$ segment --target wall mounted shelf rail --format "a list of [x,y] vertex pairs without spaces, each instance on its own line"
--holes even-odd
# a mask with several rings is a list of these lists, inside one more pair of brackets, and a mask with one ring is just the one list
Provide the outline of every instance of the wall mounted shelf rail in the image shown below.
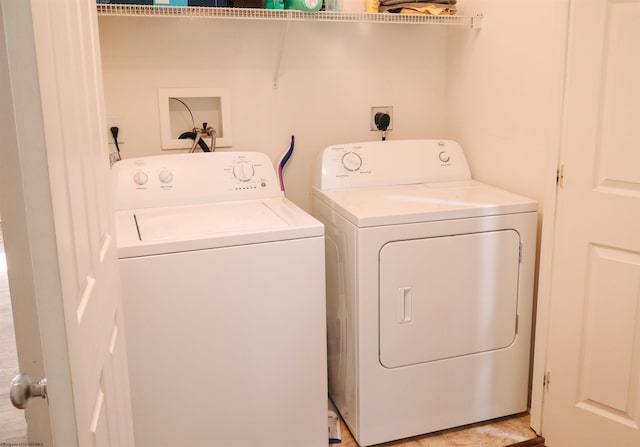
[[482,15],[469,16],[459,15],[444,15],[440,16],[417,14],[367,13],[337,12],[307,12],[295,10],[282,10],[243,8],[202,7],[176,7],[141,5],[109,4],[97,4],[97,13],[101,16],[172,17],[214,18],[223,19],[238,19],[300,21],[385,23],[421,24],[430,25],[448,25],[461,26],[476,29],[481,28]]

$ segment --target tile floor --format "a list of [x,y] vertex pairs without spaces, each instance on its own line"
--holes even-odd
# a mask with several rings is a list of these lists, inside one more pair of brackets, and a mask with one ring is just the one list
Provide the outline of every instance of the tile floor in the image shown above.
[[[497,419],[484,423],[480,423],[454,429],[446,430],[426,435],[418,436],[402,440],[380,444],[379,447],[495,447],[505,447],[521,442],[536,438],[536,434],[529,426],[529,414],[520,414],[514,416]],[[334,445],[337,447],[358,447],[358,445],[345,425],[341,420],[342,443]]]
[[11,303],[6,272],[6,266],[4,254],[4,246],[2,236],[2,228],[0,223],[0,446],[14,444],[19,445],[21,441],[26,441],[26,424],[23,411],[15,409],[9,401],[9,383],[18,372],[18,366],[13,325]]

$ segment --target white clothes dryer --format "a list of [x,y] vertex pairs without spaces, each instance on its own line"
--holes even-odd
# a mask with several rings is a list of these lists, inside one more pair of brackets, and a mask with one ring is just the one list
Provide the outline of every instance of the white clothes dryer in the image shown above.
[[282,196],[273,165],[266,155],[254,152],[219,152],[168,155],[122,160],[113,166],[117,237],[124,301],[123,307],[128,353],[135,440],[137,447],[195,447],[208,446],[243,447],[325,447],[327,443],[327,398],[324,248],[323,225]]
[[325,224],[327,292],[327,316],[330,395],[359,445],[366,446],[527,411],[537,213],[537,205],[534,201],[473,180],[464,154],[457,142],[438,140],[407,140],[335,145],[322,151],[313,188],[313,214]]

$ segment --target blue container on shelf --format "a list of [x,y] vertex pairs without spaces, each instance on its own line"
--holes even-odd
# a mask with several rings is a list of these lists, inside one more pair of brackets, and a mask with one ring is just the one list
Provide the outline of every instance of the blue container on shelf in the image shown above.
[[227,0],[188,0],[188,6],[205,7],[226,7],[227,5]]
[[186,0],[154,0],[153,4],[157,6],[188,6],[188,1]]

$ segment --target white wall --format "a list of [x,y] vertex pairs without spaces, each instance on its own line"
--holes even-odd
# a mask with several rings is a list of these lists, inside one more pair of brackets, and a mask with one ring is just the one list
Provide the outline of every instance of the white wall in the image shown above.
[[292,22],[289,26],[282,56],[278,89],[273,89],[272,81],[277,60],[277,51],[286,22],[233,20],[165,18],[100,17],[100,24],[107,116],[122,116],[121,131],[125,142],[121,147],[124,158],[169,153],[160,149],[157,89],[161,87],[221,87],[230,89],[233,136],[233,150],[255,150],[265,152],[276,162],[288,145],[292,133],[296,138],[296,150],[285,170],[287,197],[310,212],[310,178],[317,153],[330,144],[380,139],[379,133],[369,131],[370,106],[389,105],[394,106],[394,130],[387,135],[391,138],[441,138],[445,132],[446,40],[447,27],[382,24]]
[[[562,130],[561,125],[563,101],[569,0],[475,0],[467,13],[483,12],[483,29],[476,33],[465,33],[455,29],[449,33],[447,59],[448,88],[447,95],[446,133],[459,141],[465,149],[474,177],[538,200],[541,217],[550,219],[545,225],[545,232],[539,231],[538,245],[548,251],[553,242],[550,230],[554,218],[555,172],[557,164]],[[548,280],[550,269],[547,255],[537,267],[536,277],[540,274],[540,293],[543,298],[548,292]],[[539,434],[541,429],[541,392],[533,394],[531,425]],[[539,391],[541,384],[539,371],[535,372],[533,387]],[[543,314],[543,320],[535,322],[534,328],[541,327],[545,332],[547,315]]]
[[475,178],[531,197],[543,204],[546,184],[553,174],[559,135],[568,0],[458,0],[464,14],[484,13],[482,29],[417,25],[290,22],[282,56],[278,90],[272,87],[279,45],[286,22],[206,19],[100,17],[107,114],[122,116],[123,156],[130,157],[160,154],[157,89],[161,87],[221,87],[230,88],[234,150],[256,150],[266,152],[276,162],[289,143],[290,135],[296,135],[296,152],[286,169],[287,196],[299,205],[310,211],[310,177],[317,152],[331,144],[378,139],[378,133],[369,131],[370,106],[391,104],[394,108],[394,128],[389,138],[453,138],[464,146]]
[[483,13],[483,26],[479,32],[466,32],[454,28],[449,35],[448,46],[446,134],[458,140],[465,149],[473,177],[539,200],[541,213],[548,181],[554,179],[555,165],[559,143],[567,28],[568,0],[477,0],[465,2],[467,14]]

